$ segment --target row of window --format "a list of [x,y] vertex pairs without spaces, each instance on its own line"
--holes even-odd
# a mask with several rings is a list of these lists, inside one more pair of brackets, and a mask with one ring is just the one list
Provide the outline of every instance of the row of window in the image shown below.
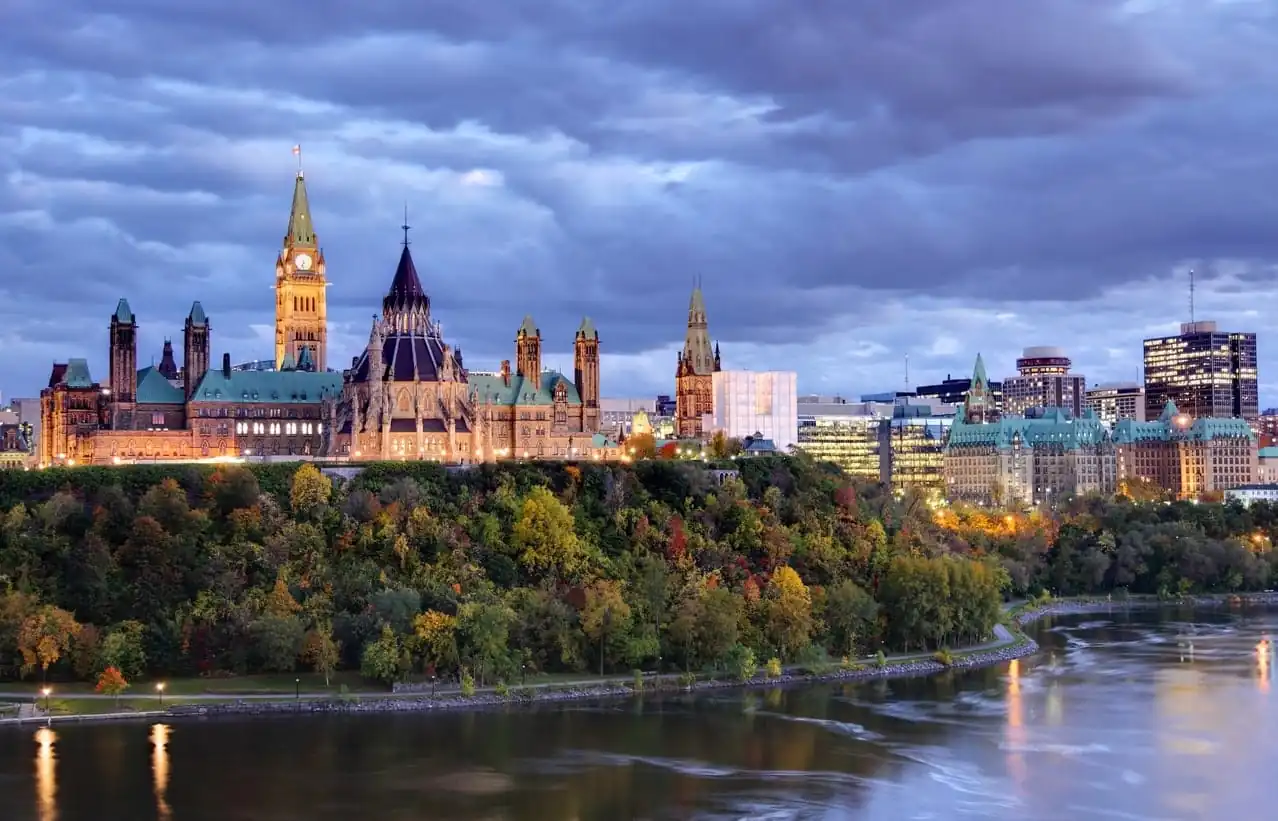
[[237,435],[310,435],[323,433],[323,423],[299,422],[272,422],[268,423],[256,422],[237,422],[235,428]]

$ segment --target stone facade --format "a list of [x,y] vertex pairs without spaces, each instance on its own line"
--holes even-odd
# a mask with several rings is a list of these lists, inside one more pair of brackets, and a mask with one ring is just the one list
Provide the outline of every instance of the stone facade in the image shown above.
[[314,229],[303,173],[299,170],[295,182],[295,189],[288,227],[276,265],[275,287],[275,361],[277,369],[282,370],[290,363],[300,363],[306,355],[314,364],[314,369],[321,372],[327,370],[327,352],[326,263]]
[[1179,499],[1196,499],[1205,494],[1216,494],[1255,482],[1258,472],[1258,440],[1247,421],[1239,418],[1192,418],[1179,412],[1175,404],[1168,400],[1157,420],[1146,422],[1122,419],[1114,427],[1119,479],[1143,479],[1171,492]]
[[496,373],[471,373],[465,368],[461,351],[446,343],[440,324],[432,318],[430,299],[422,287],[406,240],[389,290],[383,300],[382,313],[373,323],[367,347],[345,375],[340,402],[334,403],[331,423],[336,434],[330,454],[359,460],[394,459],[474,463],[504,458],[531,459],[620,459],[622,449],[599,433],[599,338],[590,319],[583,319],[574,339],[574,377],[542,368],[542,334],[531,317],[526,317],[515,334],[515,370],[506,359]]
[[706,435],[705,418],[713,414],[713,374],[721,370],[720,349],[711,343],[703,294],[699,285],[693,291],[689,306],[685,344],[677,359],[675,380],[676,384],[676,409],[675,432],[679,438],[700,438]]

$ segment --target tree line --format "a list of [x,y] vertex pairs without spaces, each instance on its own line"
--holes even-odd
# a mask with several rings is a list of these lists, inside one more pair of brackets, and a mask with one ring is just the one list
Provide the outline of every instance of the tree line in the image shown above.
[[502,464],[451,474],[431,464],[374,464],[350,481],[334,481],[311,465],[69,469],[0,476],[0,676],[75,678],[222,675],[268,672],[357,670],[381,682],[433,676],[507,682],[538,672],[740,669],[759,657],[806,664],[892,651],[930,651],[977,642],[989,636],[1005,598],[1051,590],[1063,595],[1123,588],[1137,592],[1250,589],[1267,585],[1274,566],[1268,540],[1277,519],[1269,509],[1078,500],[1058,515],[932,509],[921,497],[855,481],[802,455],[737,460],[724,482],[703,464],[658,460],[622,465]]

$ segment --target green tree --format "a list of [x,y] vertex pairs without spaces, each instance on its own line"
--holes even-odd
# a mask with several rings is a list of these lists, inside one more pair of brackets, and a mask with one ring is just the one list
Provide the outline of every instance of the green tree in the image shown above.
[[404,663],[404,655],[400,640],[389,625],[384,625],[378,639],[366,645],[361,656],[360,670],[363,677],[388,685],[402,680],[407,671],[407,667]]
[[302,622],[296,615],[278,615],[267,612],[251,623],[251,631],[255,651],[262,669],[275,672],[289,672],[295,669],[298,659],[302,652],[305,632]]
[[508,648],[509,630],[514,613],[502,602],[468,602],[459,609],[456,628],[459,638],[460,654],[475,670],[481,683],[487,681],[489,676],[502,676],[504,663],[509,661]]
[[513,529],[513,544],[518,551],[520,561],[530,572],[547,575],[553,578],[572,578],[581,570],[586,555],[575,531],[575,525],[571,511],[547,489],[539,486],[532,489],[524,500]]
[[831,640],[839,651],[853,657],[856,653],[857,645],[871,635],[878,620],[879,606],[867,592],[851,580],[845,580],[827,590],[824,614],[824,620],[829,627]]
[[142,675],[146,668],[147,661],[143,643],[145,628],[139,621],[124,621],[109,629],[101,642],[98,661],[99,668],[116,667],[127,679],[134,679]]
[[447,670],[454,667],[458,660],[457,631],[457,618],[432,610],[416,616],[414,623],[414,631],[420,653],[425,664],[438,670]]

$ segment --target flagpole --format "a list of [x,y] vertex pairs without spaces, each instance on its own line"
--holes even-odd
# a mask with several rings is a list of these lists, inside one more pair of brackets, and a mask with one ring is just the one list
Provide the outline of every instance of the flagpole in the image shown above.
[[302,177],[303,175],[301,148],[300,144],[296,144],[292,149],[293,153],[297,158],[298,164],[298,177]]

